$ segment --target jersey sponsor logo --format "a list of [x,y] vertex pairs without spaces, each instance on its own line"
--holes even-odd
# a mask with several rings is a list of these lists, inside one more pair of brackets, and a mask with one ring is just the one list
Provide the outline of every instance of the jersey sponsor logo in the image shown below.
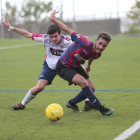
[[62,48],[63,48],[63,45],[59,46]]
[[52,48],[50,48],[50,53],[51,51],[52,55],[61,56],[62,55],[64,51],[62,50],[56,50]]
[[79,61],[85,61],[85,59],[78,54],[74,54],[74,55],[78,60]]

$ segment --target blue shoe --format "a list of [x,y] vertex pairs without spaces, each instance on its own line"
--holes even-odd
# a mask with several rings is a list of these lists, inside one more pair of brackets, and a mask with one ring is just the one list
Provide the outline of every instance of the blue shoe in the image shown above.
[[79,110],[77,105],[69,103],[71,102],[69,100],[66,104],[67,107],[70,108],[75,112],[81,112],[83,111]]
[[104,115],[110,116],[112,113],[113,115],[114,109],[104,107],[103,105],[102,108],[100,110],[101,114]]

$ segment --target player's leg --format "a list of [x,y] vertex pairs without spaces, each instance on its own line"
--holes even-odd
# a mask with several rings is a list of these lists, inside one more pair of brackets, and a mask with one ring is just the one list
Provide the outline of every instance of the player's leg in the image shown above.
[[99,101],[96,97],[93,92],[90,88],[88,83],[86,79],[90,78],[89,77],[87,73],[86,73],[82,67],[78,68],[65,67],[64,65],[63,65],[58,61],[56,70],[59,76],[67,81],[75,83],[75,84],[80,86],[82,89],[82,91],[76,96],[67,103],[67,107],[69,107],[73,109],[73,111],[77,112],[81,112],[75,105],[79,102],[83,101],[84,99],[89,98],[93,103],[94,101],[97,107],[98,105],[98,108],[101,108],[102,106]]
[[[77,72],[73,69],[69,67],[65,67],[64,64],[63,66],[59,60],[56,67],[57,74],[63,79],[69,82],[69,85],[73,84],[72,79],[73,77]],[[75,112],[81,112],[83,111],[79,110],[77,105],[76,104],[72,104],[69,100],[66,104],[67,107],[70,108]],[[83,101],[86,97],[84,95],[83,94],[80,98],[82,98]]]
[[42,91],[49,82],[48,81],[43,79],[39,79],[36,86],[30,89],[24,98],[21,103],[23,106],[26,106],[27,103],[36,97],[37,94]]
[[43,69],[38,79],[37,85],[29,90],[28,92],[20,104],[14,105],[12,106],[15,110],[24,109],[29,101],[30,101],[36,97],[36,95],[44,89],[46,85],[50,85],[51,84],[53,80],[56,75],[56,71],[49,68],[45,60],[44,62]]
[[[100,102],[94,94],[95,88],[94,84],[93,83],[89,77],[89,73],[87,76],[87,72],[86,74],[85,70],[81,70],[84,68],[81,69],[80,67],[77,71],[79,74],[80,72],[80,76],[81,75],[85,78],[89,85],[92,93],[93,93],[94,96],[91,97],[93,98],[91,99],[88,95],[88,98],[92,104],[93,106],[93,103],[95,107],[96,105],[96,109],[99,110],[100,110],[101,114],[109,116],[110,115],[114,112],[114,110],[110,108],[106,108],[103,106],[100,107],[101,103]],[[95,98],[96,102],[92,102],[94,101],[92,100],[93,99]],[[89,94],[88,91],[87,93]]]
[[[82,92],[84,91],[81,91],[80,93],[73,98],[67,102],[66,106],[69,108],[73,109],[74,112],[81,112],[83,111],[79,110],[77,104],[76,106],[77,103],[82,101],[87,98]],[[79,85],[79,81],[82,81],[83,79],[84,78],[80,75],[79,74],[75,74],[76,78],[75,80],[72,80],[72,83],[76,83],[74,84]],[[73,72],[72,71],[69,73],[73,74],[71,73],[75,73],[75,71]],[[84,86],[84,83],[82,83],[81,86]],[[87,83],[86,83],[87,85],[89,84]]]
[[[100,102],[97,97],[96,97],[94,93],[89,86],[87,81],[83,79],[85,77],[80,76],[82,75],[77,74],[73,77],[72,82],[79,85],[82,89],[80,93],[72,99],[69,101],[73,104],[76,104],[81,101],[80,100],[79,98],[82,97],[86,96],[96,107],[101,113],[103,115],[105,115],[110,116],[114,111],[114,109],[104,107]],[[82,98],[81,99],[82,102]]]
[[[96,107],[94,103],[87,98],[85,99],[85,103],[84,107],[85,111],[89,111],[90,109],[94,109],[98,110],[98,108]],[[113,109],[102,107],[100,111],[103,115],[109,115],[107,116],[111,115],[114,111]],[[91,79],[89,78],[88,77],[87,81],[90,87],[93,92],[95,91],[95,87]],[[88,73],[88,75],[89,75],[89,74]]]
[[[84,107],[85,111],[89,111],[91,109],[96,109],[95,105],[87,98],[85,99],[85,103]],[[95,87],[91,79],[89,78],[88,77],[87,81],[90,87],[93,92],[95,91]],[[89,75],[89,71],[88,73],[83,65],[81,65],[84,70],[85,70],[88,75]]]
[[115,111],[112,109],[110,109],[103,107],[98,99],[94,94],[94,93],[89,86],[89,85],[86,79],[90,78],[89,77],[88,75],[83,68],[81,70],[81,66],[78,70],[77,68],[65,67],[65,66],[61,64],[62,63],[58,61],[56,68],[57,74],[62,78],[67,81],[75,83],[75,84],[80,86],[82,89],[80,93],[72,99],[67,102],[66,106],[70,108],[75,112],[82,112],[82,111],[78,109],[77,103],[82,101],[87,98],[93,103],[94,103],[98,110],[100,110],[100,112],[104,115],[108,115],[108,116],[112,114]]
[[[95,87],[93,83],[89,77],[89,72],[88,74],[85,70],[85,68],[86,67],[82,66],[78,68],[76,68],[76,72],[80,74],[80,75],[84,77],[83,80],[85,80],[86,78],[86,82],[89,84],[85,86],[89,86],[92,91],[94,92],[95,91]],[[89,105],[87,106],[91,108],[91,106],[88,106],[90,105],[92,105],[93,108],[93,104],[95,106],[92,102],[89,102],[91,101],[87,98],[84,100],[87,100],[88,104]],[[76,79],[81,82],[81,78],[80,80]],[[89,104],[90,103],[92,104]]]
[[[87,98],[85,99],[85,103],[84,107],[85,111],[89,111],[91,109],[97,109],[95,105]],[[90,87],[93,92],[95,91],[95,87],[91,79],[89,78],[88,77],[87,81]]]
[[103,106],[102,105],[96,96],[95,96],[93,91],[95,91],[95,87],[90,78],[88,78],[88,76],[86,72],[80,68],[75,70],[79,73],[77,74],[72,78],[72,82],[79,85],[82,89],[80,93],[72,99],[70,101],[71,103],[76,104],[84,99],[84,95],[85,96],[92,102],[101,113],[101,114],[109,116],[110,115],[114,112],[114,110],[110,108],[106,108]]
[[[82,89],[79,94],[75,96],[75,97],[68,101],[66,105],[70,108],[72,108],[75,112],[83,112],[81,111],[76,111],[76,109],[74,110],[74,106],[78,103],[82,101],[87,98],[89,98],[89,100],[93,102],[98,108],[98,110],[100,110],[102,106],[101,104],[97,98],[94,94],[92,90],[90,88],[88,83],[84,77],[77,73],[76,73],[72,79],[72,82],[76,84],[77,85],[79,85]],[[63,72],[63,76],[65,75]],[[67,71],[68,73],[68,70]]]
[[20,104],[15,105],[11,106],[14,108],[13,109],[17,110],[24,109],[29,102],[36,97],[36,96],[39,92],[43,90],[48,82],[47,80],[41,79],[39,81],[38,79],[37,85],[29,90],[24,98]]
[[[102,106],[98,99],[97,98],[94,94],[94,93],[91,89],[87,81],[84,77],[79,74],[77,74],[73,77],[72,82],[78,85],[82,88],[82,91],[77,95],[80,95],[81,97],[82,94],[97,106],[97,107],[99,110]],[[80,98],[79,101],[77,97],[77,99],[75,98],[74,97],[71,101],[74,103],[76,103],[80,102]]]

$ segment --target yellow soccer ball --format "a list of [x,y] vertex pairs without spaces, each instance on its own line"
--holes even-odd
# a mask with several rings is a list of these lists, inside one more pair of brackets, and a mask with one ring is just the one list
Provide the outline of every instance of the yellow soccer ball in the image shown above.
[[62,106],[56,103],[52,103],[54,104],[51,104],[47,107],[45,112],[48,119],[52,121],[56,121],[60,120],[63,116],[64,112]]

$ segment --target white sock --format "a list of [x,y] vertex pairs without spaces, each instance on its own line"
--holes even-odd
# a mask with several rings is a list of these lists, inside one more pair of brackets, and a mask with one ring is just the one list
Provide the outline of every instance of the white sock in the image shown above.
[[23,106],[27,106],[25,105],[32,99],[36,97],[36,95],[32,95],[30,92],[30,89],[28,92],[21,103]]
[[86,101],[90,101],[87,97],[85,100]]

